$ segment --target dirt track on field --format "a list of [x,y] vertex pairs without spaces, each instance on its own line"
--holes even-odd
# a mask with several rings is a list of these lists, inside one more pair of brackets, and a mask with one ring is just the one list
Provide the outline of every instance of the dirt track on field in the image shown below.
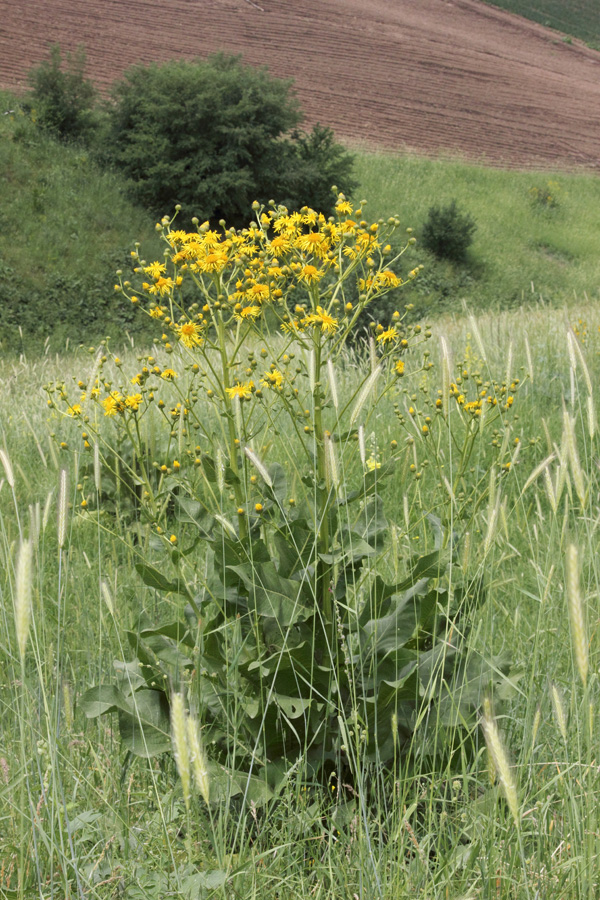
[[308,125],[318,121],[333,127],[338,137],[350,143],[382,148],[457,153],[492,163],[514,166],[571,166],[600,167],[600,54],[580,44],[564,44],[556,32],[473,0],[195,0],[0,0],[0,87],[24,89],[28,68],[46,55],[49,44],[59,41],[64,51],[86,46],[89,76],[104,89],[132,63],[181,57],[192,58],[220,50],[242,54],[247,63],[267,65],[274,75],[293,77]]

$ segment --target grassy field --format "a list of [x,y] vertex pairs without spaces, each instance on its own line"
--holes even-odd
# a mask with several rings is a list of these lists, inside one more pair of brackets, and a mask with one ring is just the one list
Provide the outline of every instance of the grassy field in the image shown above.
[[[99,344],[92,318],[69,334],[77,352],[30,344],[6,332],[0,392],[0,898],[223,898],[486,900],[594,900],[598,895],[599,598],[598,533],[600,325],[597,300],[598,181],[591,176],[502,172],[450,161],[359,155],[357,168],[369,221],[395,214],[418,238],[398,264],[404,273],[421,262],[426,269],[397,296],[426,319],[386,318],[370,347],[355,345],[326,366],[324,355],[355,313],[355,295],[327,296],[332,322],[313,293],[312,319],[298,306],[299,336],[263,335],[245,344],[242,303],[233,316],[234,341],[220,335],[206,355],[192,327],[187,351],[160,331],[181,335],[176,313],[164,306],[155,344],[118,326],[110,343]],[[87,260],[141,238],[147,259],[160,258],[153,228],[125,202],[117,180],[82,179],[77,151],[61,151],[9,118],[3,152],[15,185],[12,242],[0,237],[2,258],[13,272],[27,271],[26,247],[41,246],[35,278],[48,266],[84,278]],[[464,266],[437,262],[419,249],[418,236],[430,205],[453,200],[475,217],[479,229]],[[300,583],[313,591],[301,616],[288,601]],[[45,183],[37,213],[27,186],[34,168]],[[250,290],[264,254],[230,288]],[[87,214],[75,212],[79,240],[63,226],[85,196]],[[550,181],[554,203],[533,203],[531,188],[544,195]],[[133,304],[112,289],[110,303]]]
[[492,5],[505,9],[562,32],[566,35],[581,39],[596,49],[600,49],[600,30],[597,6],[594,0],[573,0],[567,4],[559,0],[537,0],[533,3],[523,0],[496,0]]
[[[598,730],[598,472],[597,396],[592,393],[600,372],[600,315],[582,300],[563,310],[441,319],[435,324],[430,345],[435,367],[424,373],[419,350],[406,357],[406,378],[382,400],[368,426],[368,449],[386,465],[393,440],[401,446],[400,467],[382,492],[393,527],[369,567],[372,576],[402,577],[410,558],[432,552],[436,542],[427,514],[453,523],[455,548],[449,579],[484,583],[485,595],[471,622],[467,659],[502,658],[510,664],[495,697],[497,719],[483,713],[489,740],[472,757],[466,738],[457,759],[434,769],[426,757],[386,775],[365,756],[360,765],[368,790],[331,781],[326,791],[287,779],[277,796],[245,812],[239,804],[205,806],[199,797],[186,813],[182,783],[170,754],[147,760],[123,751],[116,718],[86,719],[81,700],[90,685],[112,681],[113,661],[133,659],[128,631],[136,632],[140,609],[149,617],[180,614],[184,600],[173,594],[163,600],[135,574],[142,533],[128,523],[125,500],[121,519],[95,512],[93,482],[75,422],[47,409],[40,385],[58,379],[69,384],[91,368],[88,355],[23,359],[2,369],[0,398],[2,463],[0,493],[2,731],[0,739],[0,896],[125,898],[204,897],[250,898],[433,897],[447,900],[596,897],[599,847],[596,822],[599,785],[595,754]],[[522,381],[509,417],[470,426],[456,404],[449,409],[449,430],[438,418],[425,439],[406,410],[412,405],[422,417],[443,383],[442,335],[449,344],[453,380],[460,377],[466,393],[476,379]],[[363,363],[349,356],[337,372],[339,395],[352,394]],[[255,438],[272,442],[269,459],[286,460],[292,435],[270,431]],[[34,544],[30,588],[22,576],[19,542],[28,534]],[[69,509],[57,510],[62,467],[69,471]],[[154,545],[149,558],[166,573],[171,567],[165,552]],[[22,602],[31,589],[31,620],[23,636]],[[120,354],[124,372],[139,364],[132,349]],[[439,722],[439,742],[449,741],[449,730]],[[492,464],[495,498],[486,493]],[[98,424],[110,441],[110,420]],[[464,465],[464,436],[472,445]],[[394,412],[394,402],[401,407],[404,425]],[[419,478],[405,464],[415,459]],[[181,367],[177,353],[168,364]]]

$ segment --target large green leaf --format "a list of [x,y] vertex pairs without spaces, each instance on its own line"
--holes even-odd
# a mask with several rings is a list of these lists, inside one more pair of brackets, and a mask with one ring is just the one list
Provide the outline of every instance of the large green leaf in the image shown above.
[[274,541],[277,552],[279,565],[278,570],[280,575],[289,579],[293,574],[305,568],[314,558],[316,542],[316,535],[304,518],[300,517],[294,520],[288,520],[284,522],[274,536]]
[[190,596],[189,590],[184,581],[169,581],[159,570],[152,566],[142,563],[135,563],[136,570],[146,585],[164,593],[178,593],[188,597]]
[[361,509],[355,520],[350,524],[342,527],[342,531],[346,533],[350,532],[373,546],[377,546],[383,537],[389,531],[389,524],[384,512],[384,505],[380,496],[376,493]]
[[281,577],[271,561],[251,566],[247,564],[227,567],[237,574],[244,583],[249,596],[249,604],[258,615],[276,619],[281,628],[285,628],[298,621],[306,620],[313,610],[306,606],[306,599],[304,595],[306,588],[301,582]]
[[190,523],[195,525],[201,538],[209,541],[212,537],[212,528],[214,523],[214,519],[206,510],[200,502],[184,497],[178,497],[178,517],[180,522]]
[[372,546],[360,538],[356,537],[353,538],[349,537],[345,545],[339,548],[334,549],[332,553],[319,553],[319,558],[328,565],[336,565],[344,568],[349,565],[355,566],[366,558],[373,556],[376,552]]
[[120,710],[131,712],[131,705],[118,688],[116,685],[99,685],[89,689],[81,698],[79,702],[79,706],[88,718],[93,718]]
[[[428,581],[423,579],[403,594],[392,599],[391,610],[386,616],[369,620],[362,628],[361,642],[375,653],[384,654],[406,645],[416,633],[423,618],[422,597]],[[425,613],[429,614],[429,604]]]
[[142,689],[132,696],[131,712],[120,711],[119,716],[119,727],[124,746],[135,755],[148,758],[171,749],[169,710],[168,702],[164,693],[160,691]]

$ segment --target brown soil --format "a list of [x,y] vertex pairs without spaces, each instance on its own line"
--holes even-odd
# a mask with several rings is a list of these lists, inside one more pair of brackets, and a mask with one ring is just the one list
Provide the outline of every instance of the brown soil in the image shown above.
[[350,143],[385,149],[412,149],[421,152],[456,152],[492,163],[514,166],[600,166],[600,54],[577,43],[565,44],[555,32],[474,0],[197,0],[27,0],[0,0],[0,86],[13,89],[25,88],[27,70],[46,55],[49,44],[59,42],[65,52],[85,44],[90,76],[104,89],[133,62],[201,57],[217,50],[242,54],[247,63],[267,65],[275,76],[292,76],[309,125],[317,121],[332,126],[339,137]]

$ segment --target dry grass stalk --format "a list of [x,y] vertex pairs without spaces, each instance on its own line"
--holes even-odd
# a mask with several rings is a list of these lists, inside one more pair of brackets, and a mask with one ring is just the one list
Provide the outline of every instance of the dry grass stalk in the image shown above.
[[57,531],[59,548],[63,548],[65,544],[67,532],[68,494],[68,475],[67,470],[63,468],[60,473],[58,501],[58,524]]
[[8,484],[13,490],[15,483],[14,474],[10,460],[10,459],[6,451],[0,448],[0,460],[3,466]]
[[568,545],[566,556],[566,589],[572,640],[576,665],[584,688],[586,687],[589,668],[587,630],[585,624],[585,618],[579,580],[579,570],[578,549],[574,543]]
[[566,743],[567,739],[567,721],[565,707],[560,693],[555,683],[551,683],[550,687],[551,699],[555,721],[557,725],[564,742]]
[[573,420],[569,413],[565,410],[563,416],[565,441],[568,454],[573,482],[577,496],[582,507],[585,505],[585,488],[583,472],[580,464],[577,447],[574,425]]
[[21,542],[17,564],[16,577],[15,616],[15,627],[20,659],[23,663],[29,633],[31,616],[31,609],[33,554],[33,546],[31,540],[26,540]]
[[271,488],[273,485],[272,480],[266,468],[262,462],[250,447],[246,446],[244,449],[245,455],[256,469],[267,486]]
[[173,693],[171,700],[171,721],[172,739],[176,764],[181,781],[185,806],[189,809],[191,798],[191,770],[187,734],[187,726],[186,722],[187,716],[183,696],[179,693]]
[[359,394],[353,410],[350,417],[350,428],[354,425],[361,411],[370,395],[374,391],[375,385],[381,372],[381,367],[377,365],[365,382],[362,389]]
[[207,759],[201,739],[199,725],[194,716],[190,714],[187,719],[187,733],[190,757],[194,780],[199,791],[207,806],[210,801],[210,785]]
[[328,377],[332,401],[336,412],[338,411],[339,405],[337,386],[334,367],[332,360],[328,358],[327,363],[327,367]]
[[504,792],[507,803],[517,829],[520,827],[520,822],[517,787],[509,760],[501,739],[495,718],[493,714],[490,699],[486,698],[484,702],[484,709],[481,724],[489,753],[496,773]]

